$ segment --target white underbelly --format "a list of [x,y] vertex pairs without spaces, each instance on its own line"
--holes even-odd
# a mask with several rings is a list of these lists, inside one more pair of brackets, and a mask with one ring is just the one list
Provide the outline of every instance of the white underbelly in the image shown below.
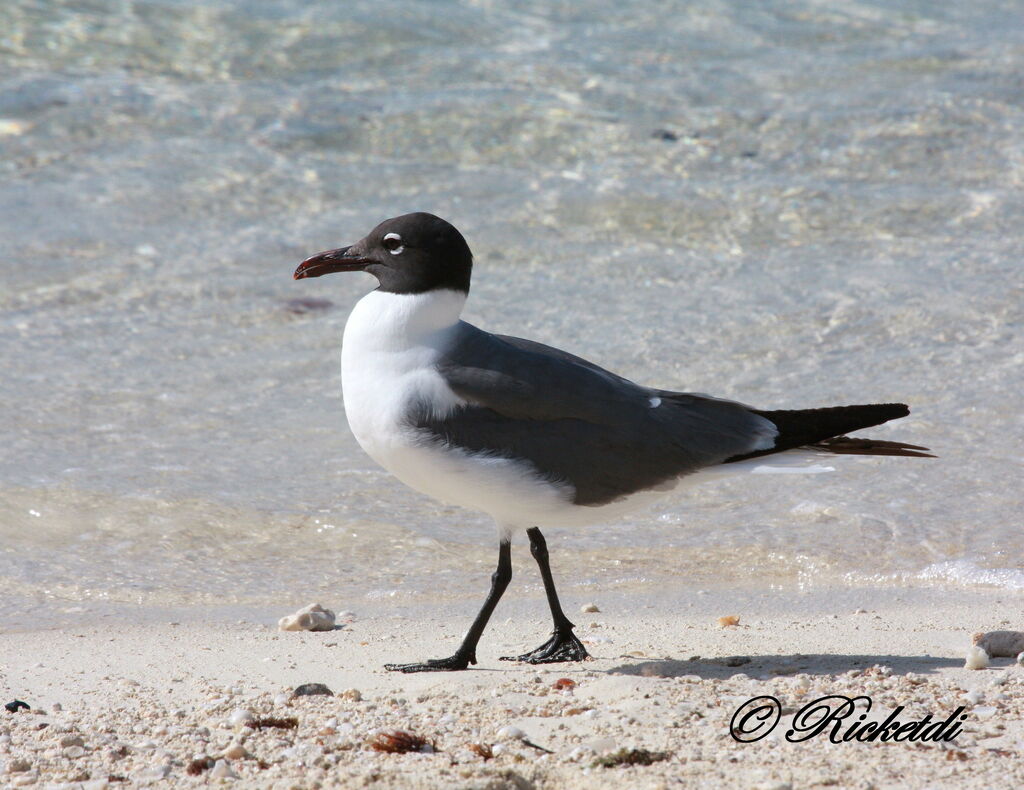
[[573,504],[575,490],[569,483],[547,480],[528,462],[486,453],[470,452],[443,444],[401,422],[407,406],[386,397],[357,400],[346,395],[346,409],[353,434],[365,452],[391,474],[410,487],[441,502],[489,514],[499,524],[511,527],[550,526],[583,526],[607,521],[644,506],[672,490],[679,481],[674,481],[659,490],[649,490],[600,506],[580,506]]
[[553,523],[551,519],[572,509],[572,486],[554,483],[541,478],[529,464],[479,453],[471,453],[429,442],[390,448],[374,458],[386,469],[408,486],[442,502],[486,513],[502,525],[526,527]]

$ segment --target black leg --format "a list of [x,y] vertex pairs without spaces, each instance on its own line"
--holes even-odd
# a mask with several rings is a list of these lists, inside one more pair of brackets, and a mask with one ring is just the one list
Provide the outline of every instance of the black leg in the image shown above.
[[499,552],[498,565],[491,578],[491,587],[483,605],[455,654],[450,657],[442,659],[431,659],[421,663],[401,664],[386,664],[384,669],[408,673],[432,671],[452,671],[465,669],[471,664],[477,664],[475,650],[492,613],[511,580],[512,572],[510,550],[510,542],[507,538],[499,544]]
[[555,588],[549,564],[549,558],[546,542],[539,528],[535,527],[527,530],[530,541],[531,553],[539,567],[554,625],[554,629],[551,638],[541,646],[523,655],[500,657],[505,661],[521,661],[533,664],[581,661],[590,658],[589,653],[573,632],[573,625],[563,612]]

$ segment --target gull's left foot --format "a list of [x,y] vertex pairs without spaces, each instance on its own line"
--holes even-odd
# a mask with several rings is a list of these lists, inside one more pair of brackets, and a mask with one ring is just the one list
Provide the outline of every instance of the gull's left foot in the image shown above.
[[571,630],[563,632],[555,631],[549,640],[534,650],[519,656],[505,656],[498,659],[504,661],[515,661],[533,664],[556,663],[589,660],[591,656],[583,645]]
[[396,671],[406,673],[453,671],[466,670],[470,663],[476,664],[475,656],[471,657],[456,654],[450,657],[441,659],[431,659],[420,663],[398,664],[385,664],[384,668],[389,671]]

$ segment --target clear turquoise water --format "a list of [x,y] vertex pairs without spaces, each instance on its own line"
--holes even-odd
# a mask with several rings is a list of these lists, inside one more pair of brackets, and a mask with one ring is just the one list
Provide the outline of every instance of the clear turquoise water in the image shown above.
[[[326,596],[342,603],[475,593],[490,570],[493,536],[485,517],[440,506],[400,487],[362,454],[345,426],[337,371],[341,329],[350,306],[371,284],[357,275],[294,283],[290,271],[307,254],[356,239],[384,216],[430,210],[460,226],[477,254],[469,321],[557,344],[647,384],[709,392],[773,408],[906,399],[915,413],[877,435],[933,446],[939,461],[850,461],[828,478],[738,480],[685,493],[612,528],[552,534],[560,574],[584,596],[594,589],[652,591],[714,585],[1024,585],[1021,493],[1024,243],[1024,30],[1020,3],[768,3],[150,2],[8,2],[0,7],[0,623],[51,603],[87,615],[119,601],[154,606],[267,605]],[[329,300],[311,310],[295,299]]]

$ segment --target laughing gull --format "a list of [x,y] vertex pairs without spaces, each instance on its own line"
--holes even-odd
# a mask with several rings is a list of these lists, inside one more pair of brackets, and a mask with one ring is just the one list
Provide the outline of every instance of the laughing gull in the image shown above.
[[851,454],[928,457],[926,448],[901,443],[848,437],[847,433],[908,415],[907,405],[893,403],[796,410],[761,410],[723,399],[640,386],[568,352],[525,339],[491,334],[459,319],[470,288],[472,253],[461,233],[445,220],[424,212],[387,219],[353,245],[316,254],[297,266],[295,280],[336,272],[361,271],[375,276],[380,286],[357,302],[345,326],[341,359],[345,413],[353,434],[366,453],[404,483],[441,501],[485,512],[495,520],[499,535],[498,562],[486,600],[456,652],[451,657],[386,667],[404,672],[463,670],[476,662],[476,646],[495,607],[511,579],[510,539],[513,532],[525,528],[542,580],[555,627],[549,640],[531,652],[503,659],[535,664],[582,660],[589,657],[558,601],[541,526],[584,525],[618,516],[676,488],[681,480],[692,481],[723,472],[764,471],[765,455],[782,464],[830,454]]

